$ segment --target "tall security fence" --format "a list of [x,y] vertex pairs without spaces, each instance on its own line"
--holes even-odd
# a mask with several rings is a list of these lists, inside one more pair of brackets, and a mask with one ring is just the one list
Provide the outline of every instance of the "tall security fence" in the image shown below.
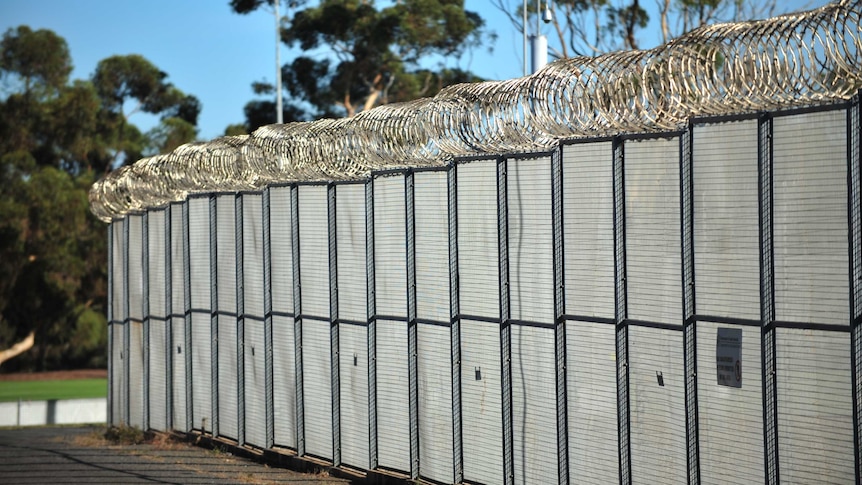
[[203,432],[247,446],[312,457],[339,467],[380,471],[440,483],[849,483],[862,481],[862,174],[862,108],[857,90],[860,85],[860,2],[843,1],[817,10],[754,23],[712,26],[652,51],[559,62],[526,79],[452,87],[434,98],[371,110],[353,118],[264,127],[250,135],[193,144],[116,171],[91,190],[92,210],[109,225],[109,422],[153,429]]

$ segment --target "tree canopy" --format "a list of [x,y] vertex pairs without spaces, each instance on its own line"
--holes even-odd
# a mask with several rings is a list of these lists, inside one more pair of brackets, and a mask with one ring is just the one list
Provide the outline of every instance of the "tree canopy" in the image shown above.
[[[5,90],[0,97],[0,349],[7,348],[34,331],[36,344],[29,351],[3,364],[3,370],[48,370],[57,368],[105,365],[106,245],[105,226],[89,212],[88,189],[95,179],[120,164],[134,162],[143,154],[163,152],[195,139],[200,102],[168,82],[168,75],[140,55],[113,56],[101,61],[90,79],[69,79],[73,64],[66,41],[54,32],[21,26],[7,30],[0,41],[0,75]],[[149,112],[162,118],[159,125],[144,133],[132,122],[135,112]]]

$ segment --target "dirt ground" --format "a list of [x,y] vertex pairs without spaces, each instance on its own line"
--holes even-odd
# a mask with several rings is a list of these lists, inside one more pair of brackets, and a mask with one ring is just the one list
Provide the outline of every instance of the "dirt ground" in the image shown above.
[[72,370],[26,373],[14,373],[8,374],[0,373],[0,382],[5,381],[23,381],[46,380],[61,380],[84,379],[107,378],[107,369],[80,369],[78,370]]

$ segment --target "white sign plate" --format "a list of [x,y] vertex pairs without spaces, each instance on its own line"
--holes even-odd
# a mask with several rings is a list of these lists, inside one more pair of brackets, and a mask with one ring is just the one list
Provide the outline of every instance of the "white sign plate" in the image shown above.
[[740,388],[742,387],[742,365],[741,361],[742,339],[742,329],[736,328],[718,328],[716,347],[716,357],[717,385]]

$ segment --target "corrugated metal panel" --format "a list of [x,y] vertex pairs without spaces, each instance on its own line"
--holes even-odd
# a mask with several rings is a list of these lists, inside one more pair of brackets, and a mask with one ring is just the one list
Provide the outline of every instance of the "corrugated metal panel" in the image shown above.
[[150,428],[161,430],[167,430],[167,386],[166,359],[165,352],[169,350],[169,346],[166,322],[160,319],[151,319],[149,329],[149,401],[148,405],[149,409]]
[[184,260],[183,247],[184,230],[183,229],[183,213],[181,205],[177,204],[171,206],[170,216],[171,220],[171,254],[167,255],[171,261],[171,312],[175,315],[184,315],[185,307]]
[[[407,329],[406,323],[400,321],[378,320],[376,353],[377,371],[377,415],[378,437],[378,460],[380,466],[404,472],[410,472],[410,432],[409,409]],[[375,214],[375,224],[379,220]]]
[[112,273],[112,314],[114,321],[122,321],[124,317],[124,304],[123,287],[125,278],[124,269],[124,249],[125,245],[124,236],[124,228],[125,220],[116,220],[111,223],[112,241],[112,257],[111,255]]
[[211,318],[209,314],[196,312],[191,314],[191,335],[192,367],[190,371],[192,375],[192,393],[193,407],[192,411],[193,417],[192,428],[201,429],[203,425],[203,420],[206,420],[206,431],[211,431],[213,424],[211,384],[212,377],[211,372]]
[[365,221],[365,184],[360,184],[336,185],[336,223],[338,299],[339,318],[365,322],[367,318],[367,295]]
[[619,444],[617,428],[616,330],[614,325],[571,321],[566,323],[567,391],[570,483],[608,484],[619,481]]
[[171,350],[172,354],[172,421],[174,429],[182,431],[189,431],[185,429],[186,411],[187,407],[186,402],[186,381],[185,354],[187,351],[187,346],[185,342],[185,323],[183,318],[172,318],[172,345]]
[[760,317],[758,144],[756,119],[739,122],[694,126],[693,161],[694,255],[697,301],[697,313],[703,315],[756,319]]
[[406,317],[406,294],[407,290],[406,267],[405,191],[403,175],[398,175],[374,179],[374,241],[376,308],[378,315]]
[[853,416],[850,341],[847,333],[791,329],[777,329],[776,337],[779,469],[782,482],[791,483],[854,483]]
[[501,387],[500,332],[499,325],[485,322],[463,320],[461,324],[462,350],[461,372],[462,428],[464,480],[488,484],[503,484],[503,452]]
[[192,309],[210,309],[211,302],[210,295],[211,290],[210,277],[210,240],[209,199],[204,197],[193,197],[188,200],[189,207],[188,211],[189,249],[191,280],[191,303]]
[[243,287],[244,303],[243,308],[244,314],[262,318],[264,313],[263,241],[262,220],[262,196],[258,194],[243,194],[242,208],[243,236]]
[[457,197],[458,215],[458,244],[459,296],[460,310],[462,314],[500,318],[499,297],[498,234],[497,207],[497,174],[496,159],[462,164],[457,166],[458,193]]
[[364,469],[369,467],[368,397],[367,327],[347,324],[341,324],[339,329],[340,359],[340,400],[341,446],[342,460],[344,464]]
[[272,298],[272,310],[277,312],[294,313],[293,290],[293,267],[291,209],[290,187],[270,187],[270,222],[271,256]]
[[128,257],[128,283],[129,287],[128,302],[128,317],[137,320],[143,320],[143,245],[144,245],[142,228],[143,216],[134,214],[127,216],[127,223],[129,224]]
[[238,410],[237,401],[238,397],[237,360],[237,320],[235,316],[217,315],[218,324],[218,431],[219,435],[234,439],[238,439]]
[[148,268],[149,276],[148,280],[149,316],[162,319],[166,317],[166,266],[165,243],[165,210],[156,210],[148,212]]
[[418,324],[417,331],[418,354],[417,361],[418,378],[419,444],[420,476],[443,483],[453,483],[454,476],[453,459],[452,373],[450,327]]
[[217,273],[218,311],[237,313],[236,292],[237,275],[236,270],[236,250],[235,195],[218,195],[216,199],[217,235],[217,263],[216,267]]
[[124,325],[119,323],[112,323],[110,326],[110,333],[112,349],[112,365],[113,371],[111,377],[111,401],[112,425],[119,425],[124,424],[123,412],[126,396],[126,392],[125,388],[126,384],[123,370],[125,357],[127,357],[123,349],[123,331]]
[[[307,453],[323,458],[332,459],[332,416],[331,385],[330,328],[329,323],[315,320],[303,320],[302,325],[303,374],[305,422],[305,448]],[[305,292],[303,292],[303,303],[305,298]]]
[[450,318],[449,287],[449,249],[448,220],[446,216],[448,209],[447,172],[416,172],[414,176],[415,253],[417,317],[447,322]]
[[631,477],[644,483],[684,483],[687,478],[686,434],[683,350],[682,332],[664,329],[629,326],[629,370],[631,434]]
[[[747,327],[705,322],[697,322],[697,343],[698,411],[699,423],[701,479],[703,484],[764,483],[762,372],[761,361],[761,329],[757,327]],[[742,387],[736,388],[717,384],[716,355],[718,328],[733,328],[742,330]]]
[[614,318],[614,282],[613,179],[612,148],[610,141],[592,144],[563,145],[563,204],[566,313],[591,317]]
[[144,399],[143,346],[144,348],[143,323],[134,320],[129,322],[130,328],[129,368],[130,366],[129,379],[129,425],[144,429],[143,417],[145,404]]
[[[532,483],[555,483],[558,479],[558,464],[556,424],[556,393],[555,338],[554,329],[537,327],[513,325],[511,329],[512,373],[512,395],[515,483],[521,484]],[[553,312],[553,298],[550,305]]]
[[244,341],[245,345],[244,358],[245,363],[244,368],[245,424],[246,442],[262,448],[266,448],[265,368],[264,323],[260,321],[246,319],[244,325]]
[[681,278],[681,253],[679,182],[679,140],[675,138],[625,142],[626,279],[628,300],[628,316],[633,319],[682,325]]
[[299,228],[300,258],[299,256],[302,300],[301,302],[303,315],[311,315],[328,319],[330,310],[329,289],[328,223],[327,187],[321,185],[309,186],[299,186]]
[[532,160],[511,160],[507,162],[508,186],[508,219],[510,313],[512,319],[552,324],[554,320],[554,295],[551,185],[551,163],[549,157]]
[[846,110],[837,110],[774,119],[773,171],[774,205],[775,303],[777,320],[849,325],[849,278],[848,247]]
[[294,347],[294,318],[273,315],[273,371],[274,415],[274,444],[296,449],[296,399],[295,376]]

